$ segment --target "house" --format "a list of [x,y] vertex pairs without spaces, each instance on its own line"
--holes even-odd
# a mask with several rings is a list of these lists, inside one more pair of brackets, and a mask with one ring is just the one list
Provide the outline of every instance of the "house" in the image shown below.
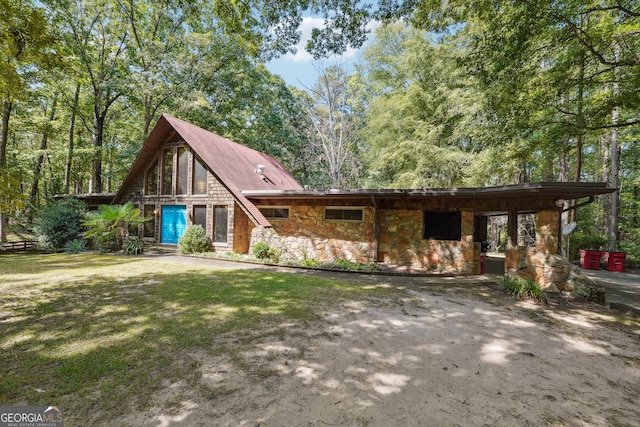
[[[509,216],[508,252],[505,269],[522,269],[522,263],[534,265],[536,279],[545,280],[545,256],[558,253],[560,241],[560,220],[563,200],[576,201],[615,191],[602,183],[530,183],[483,188],[319,190],[304,189],[278,161],[271,157],[168,115],[164,113],[150,134],[116,196],[114,203],[132,202],[154,219],[141,230],[145,239],[164,244],[175,244],[188,224],[201,224],[211,239],[215,250],[247,253],[259,240],[281,250],[283,259],[316,259],[322,261],[347,259],[363,263],[378,262],[415,267],[441,273],[476,274],[480,272],[481,242],[486,239],[488,216],[502,214]],[[517,247],[517,215],[536,212],[536,242],[533,248]]]

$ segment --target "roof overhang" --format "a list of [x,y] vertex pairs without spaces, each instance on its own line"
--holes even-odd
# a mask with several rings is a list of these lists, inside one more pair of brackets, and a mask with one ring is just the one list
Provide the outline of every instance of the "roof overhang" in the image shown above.
[[574,200],[613,192],[617,189],[608,187],[606,183],[539,182],[510,185],[472,188],[436,188],[414,189],[368,189],[346,190],[339,189],[321,190],[283,190],[241,191],[244,196],[250,199],[299,199],[322,198],[343,198],[347,199],[376,197],[387,198],[500,198],[521,197],[526,195],[563,200]]
[[611,188],[605,183],[543,182],[473,188],[435,188],[413,189],[368,189],[346,190],[339,189],[323,190],[293,190],[241,191],[244,196],[255,203],[301,200],[338,200],[351,201],[355,204],[363,200],[384,200],[391,201],[396,200],[417,201],[440,200],[475,200],[496,201],[496,210],[483,208],[484,214],[491,215],[506,213],[499,202],[507,200],[515,201],[513,206],[519,206],[518,210],[522,212],[531,211],[528,207],[528,200],[544,200],[560,209],[564,200],[576,200],[614,192],[616,188]]

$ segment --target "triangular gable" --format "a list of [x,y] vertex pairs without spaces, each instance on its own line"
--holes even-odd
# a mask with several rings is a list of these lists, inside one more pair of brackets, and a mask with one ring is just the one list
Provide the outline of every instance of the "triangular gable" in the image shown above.
[[[134,182],[136,177],[143,173],[157,155],[160,149],[167,141],[174,132],[191,147],[196,154],[200,157],[214,175],[234,196],[244,211],[260,225],[271,226],[268,221],[254,204],[243,195],[241,191],[254,190],[299,190],[303,188],[277,160],[267,155],[237,143],[167,114],[163,114],[151,132],[117,194],[113,203],[120,202],[127,190]],[[258,165],[264,166],[264,171],[262,175],[255,172]]]

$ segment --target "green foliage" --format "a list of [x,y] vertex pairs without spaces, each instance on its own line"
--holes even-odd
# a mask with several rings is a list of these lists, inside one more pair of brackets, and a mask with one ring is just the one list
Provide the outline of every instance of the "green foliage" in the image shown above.
[[254,256],[259,259],[269,260],[275,263],[278,263],[280,259],[281,253],[280,249],[270,247],[269,245],[263,242],[259,242],[254,245],[253,252]]
[[102,250],[118,251],[123,249],[124,242],[128,240],[130,232],[139,225],[149,220],[149,218],[140,217],[140,209],[134,208],[132,204],[129,202],[124,205],[101,205],[96,212],[90,215],[82,224],[87,228],[86,236],[97,240],[98,247]]
[[374,263],[368,264],[364,264],[354,261],[342,259],[332,263],[325,264],[325,266],[331,269],[334,269],[350,271],[374,271],[378,269],[378,265]]
[[499,287],[511,295],[518,298],[528,298],[547,304],[548,302],[548,298],[546,294],[539,286],[536,282],[522,278],[513,278],[509,276],[505,276],[499,284]]
[[75,239],[70,241],[66,242],[64,250],[65,253],[70,254],[77,254],[86,250],[87,246],[87,244],[86,240],[82,239]]
[[17,177],[15,172],[11,174],[11,171],[3,168],[0,172],[0,213],[11,214],[23,208],[25,204],[26,196],[21,189],[21,180]]
[[253,253],[256,258],[261,259],[265,259],[269,258],[270,246],[267,244],[263,242],[258,242],[254,245],[253,249]]
[[144,249],[144,245],[142,239],[136,236],[130,236],[125,243],[123,250],[124,253],[128,255],[137,255],[142,253]]
[[51,249],[62,249],[69,242],[79,238],[83,231],[82,224],[86,216],[86,206],[84,203],[72,198],[65,198],[48,207],[42,209],[37,215],[35,222],[35,233],[38,240],[42,246]]
[[211,241],[203,227],[200,225],[190,225],[178,241],[178,250],[180,254],[200,253],[208,251],[211,246]]
[[303,266],[301,267],[317,268],[322,266],[323,264],[319,261],[310,257],[299,262],[298,265]]

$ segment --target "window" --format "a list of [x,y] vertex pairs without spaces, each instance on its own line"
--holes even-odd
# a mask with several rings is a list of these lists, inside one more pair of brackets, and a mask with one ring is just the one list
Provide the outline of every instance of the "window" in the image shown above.
[[196,225],[201,225],[206,232],[206,228],[207,229],[206,225],[207,211],[207,207],[204,205],[195,205],[193,208],[193,224]]
[[202,194],[207,194],[207,170],[202,161],[199,157],[194,154],[193,157],[193,188],[192,190],[193,194],[201,195]]
[[[155,205],[144,205],[143,210],[143,214],[145,218],[150,218],[150,220],[143,223],[143,237],[155,237],[155,223],[156,219],[155,212],[156,214],[156,209]],[[157,170],[157,166],[155,169]]]
[[359,222],[363,221],[364,216],[363,212],[363,208],[340,208],[328,207],[324,209],[324,220],[345,221],[352,221]]
[[177,151],[178,155],[177,176],[177,194],[187,194],[188,184],[188,175],[189,153],[189,149],[186,147],[180,147]]
[[227,243],[228,214],[228,210],[226,206],[215,206],[214,211],[214,243]]
[[424,233],[423,238],[426,239],[461,241],[461,212],[424,212]]
[[162,177],[162,195],[171,195],[173,192],[173,149],[166,149],[163,154]]
[[289,218],[289,207],[260,207],[259,209],[262,214],[267,218],[272,219],[285,219]]
[[154,165],[147,172],[145,180],[145,195],[158,195],[158,161],[156,161]]

